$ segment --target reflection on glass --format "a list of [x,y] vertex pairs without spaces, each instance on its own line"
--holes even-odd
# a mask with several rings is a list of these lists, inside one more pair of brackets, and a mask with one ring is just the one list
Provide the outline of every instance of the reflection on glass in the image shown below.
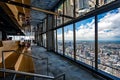
[[99,0],[99,6],[101,6],[109,3],[113,1],[116,1],[114,0]]
[[[73,13],[74,5],[73,0],[66,0],[64,3],[64,14],[69,16],[73,17]],[[66,22],[72,19],[67,18],[64,18],[64,22]]]
[[[62,23],[62,17],[61,16],[57,16],[57,26],[61,25]],[[63,4],[58,8],[58,11],[57,9],[58,14],[63,14]]]
[[64,43],[65,49],[65,54],[66,56],[74,58],[74,54],[73,43],[73,25],[69,25],[65,27],[64,28],[64,33],[65,45]]
[[99,44],[98,48],[99,47],[98,53],[99,69],[100,69],[110,74],[114,75],[118,77],[120,77],[120,31],[119,33],[120,27],[120,9],[116,9],[111,11],[110,11],[106,13],[102,14],[98,16],[99,21],[98,24],[98,30],[99,40]]
[[56,41],[56,30],[54,30],[54,42],[55,48],[55,52],[57,52]]
[[83,15],[88,12],[95,9],[95,4],[96,0],[76,0],[76,5],[75,3],[76,9],[76,15],[77,17],[81,15]]
[[58,46],[58,51],[57,52],[61,54],[63,54],[63,44],[62,39],[63,41],[62,36],[62,29],[61,28],[57,30],[57,46],[58,44],[57,48]]
[[95,53],[94,40],[94,34],[95,36],[94,32],[95,28],[94,27],[94,18],[93,17],[86,20],[81,21],[76,23],[76,58],[77,60],[85,63],[89,65],[94,66]]
[[46,34],[44,34],[42,35],[43,39],[43,46],[46,47]]

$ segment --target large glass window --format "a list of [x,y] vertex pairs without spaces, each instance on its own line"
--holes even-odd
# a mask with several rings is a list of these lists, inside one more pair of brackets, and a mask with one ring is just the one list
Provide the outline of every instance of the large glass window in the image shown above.
[[61,54],[63,54],[63,45],[62,32],[62,28],[58,29],[57,30],[57,46],[58,50],[57,48],[58,51],[57,52]]
[[65,38],[64,42],[65,50],[65,54],[66,56],[74,58],[74,54],[73,43],[73,25],[72,24],[64,27],[64,40]]
[[100,62],[98,66],[100,67],[98,68],[106,72],[116,76],[119,77],[120,77],[120,31],[119,33],[120,27],[120,9],[116,9],[114,10],[113,10],[103,14],[100,14],[98,17],[98,30],[99,42],[98,57],[98,61]]
[[81,21],[77,22],[76,25],[76,58],[77,60],[85,63],[92,66],[94,65],[95,51],[94,42],[95,41],[94,38],[95,33],[94,35],[95,31],[94,22],[94,17]]

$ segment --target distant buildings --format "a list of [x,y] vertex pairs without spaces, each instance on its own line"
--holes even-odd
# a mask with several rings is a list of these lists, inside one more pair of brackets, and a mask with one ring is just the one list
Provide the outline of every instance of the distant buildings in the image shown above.
[[[99,46],[98,61],[98,67],[99,69],[104,71],[110,74],[114,75],[118,77],[120,77],[120,59],[119,55],[120,47],[119,49],[120,43],[117,44],[117,45],[113,42],[108,43],[104,42],[100,43],[99,42]],[[81,42],[83,41],[78,41],[76,45],[76,60],[83,62],[94,67],[95,63],[94,65],[95,58],[94,60],[95,57],[94,44],[90,43],[92,42],[87,41]],[[73,58],[74,56],[73,50],[74,50],[72,45],[69,41],[65,43],[65,55]],[[63,53],[63,44],[62,46],[60,42],[58,45],[59,52]]]

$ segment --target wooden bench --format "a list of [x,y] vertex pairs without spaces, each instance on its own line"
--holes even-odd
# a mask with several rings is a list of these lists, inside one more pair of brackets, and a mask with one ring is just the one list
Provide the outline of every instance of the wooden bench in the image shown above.
[[[11,69],[14,70],[14,65],[15,65],[18,58],[20,54],[13,52],[4,52],[5,68],[7,69]],[[0,47],[0,67],[1,69],[3,65],[2,64],[2,51],[14,50],[17,51],[19,50],[19,45],[18,47],[19,43],[18,41],[2,41],[3,45],[3,47]],[[4,74],[0,73],[0,77],[4,76],[2,75]]]
[[[4,53],[5,67],[6,69],[10,69],[18,71],[27,72],[34,73],[34,64],[32,58],[33,57],[29,57],[25,55],[13,52],[6,52]],[[1,54],[4,49],[5,51],[8,50],[13,50],[21,52],[19,50],[19,42],[17,41],[3,41],[3,47],[0,47],[0,68],[2,68],[2,55]],[[32,55],[31,54],[30,52],[28,53],[27,53],[26,49],[27,51],[27,48],[24,48],[23,53],[25,53],[26,52],[26,54]],[[0,74],[0,76],[2,75],[4,74]]]
[[[5,65],[7,69],[13,69],[17,59],[18,59],[19,56],[20,55],[14,52],[4,52],[4,55]],[[14,41],[3,41],[3,46],[4,47],[0,48],[0,69],[2,66],[2,51],[13,50],[18,51],[19,47],[17,43]]]
[[20,55],[16,63],[15,68],[16,71],[20,71],[27,72],[34,73],[34,65],[32,57],[30,57],[26,55],[23,55],[26,54],[32,55],[31,54],[31,52],[27,52],[25,49],[27,48],[24,48],[23,53],[25,53],[23,54],[20,54]]

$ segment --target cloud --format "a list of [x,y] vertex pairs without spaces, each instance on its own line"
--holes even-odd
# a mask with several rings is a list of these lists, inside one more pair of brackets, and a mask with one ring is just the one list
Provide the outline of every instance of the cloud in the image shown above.
[[109,12],[102,18],[99,20],[98,27],[98,31],[99,39],[110,40],[114,40],[112,39],[116,40],[114,39],[119,39],[118,36],[120,36],[120,31],[119,33],[120,27],[120,8],[118,13],[114,13],[113,11],[113,13]]
[[[111,12],[111,11],[105,14],[104,17],[100,18],[98,24],[98,31],[99,39],[102,40],[116,40],[120,39],[120,31],[119,33],[120,27],[120,9],[116,9],[119,11],[115,12],[117,11],[112,12],[114,11]],[[76,39],[79,40],[94,40],[95,31],[94,24],[94,19],[90,22],[86,22],[86,24],[82,24],[77,28],[76,33]],[[64,33],[65,35],[65,40],[73,40],[73,32],[74,31],[70,30]],[[58,34],[58,39],[61,40],[62,40],[62,34]]]

